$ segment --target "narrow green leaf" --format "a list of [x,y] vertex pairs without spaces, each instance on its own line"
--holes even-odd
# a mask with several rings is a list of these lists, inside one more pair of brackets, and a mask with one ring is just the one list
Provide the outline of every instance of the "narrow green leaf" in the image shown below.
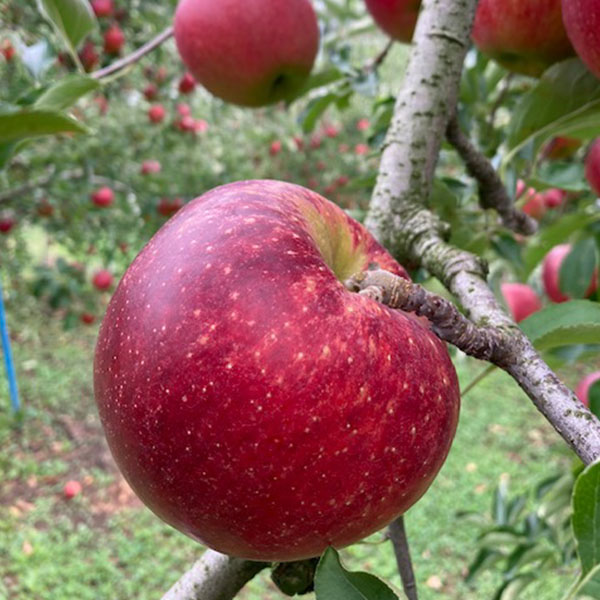
[[572,527],[576,539],[577,549],[582,567],[582,575],[586,575],[600,564],[600,461],[589,466],[580,474],[575,483],[572,502],[573,506]]
[[586,300],[574,300],[572,301],[547,306],[521,322],[520,326],[538,350],[545,350],[550,348],[575,344],[596,343],[600,338],[600,304]]
[[325,86],[340,80],[346,77],[337,68],[333,67],[310,75],[307,80],[299,91],[296,97],[299,97],[314,89]]
[[517,576],[503,585],[495,596],[493,600],[515,600],[521,597],[521,592],[537,578],[536,574],[526,573]]
[[37,100],[33,106],[38,109],[56,111],[63,110],[70,107],[81,97],[87,93],[100,87],[100,83],[96,80],[86,76],[76,74],[65,77],[44,92]]
[[308,104],[306,108],[302,113],[299,119],[303,130],[306,133],[311,132],[314,128],[318,119],[328,107],[338,99],[338,95],[334,93],[329,93],[311,100]]
[[584,173],[584,165],[580,162],[565,162],[552,160],[544,162],[535,175],[527,180],[527,184],[540,191],[550,188],[557,188],[569,191],[576,192],[587,191],[589,187],[585,180]]
[[572,298],[584,298],[590,286],[597,263],[596,244],[594,238],[587,238],[578,241],[573,247],[562,263],[559,274],[559,286],[561,291],[568,296]]
[[41,110],[24,110],[16,113],[0,115],[0,144],[17,141],[22,139],[69,132],[76,133],[84,133],[87,131],[85,127],[75,120],[66,115],[56,112]]
[[588,573],[575,590],[576,597],[582,598],[587,597],[585,598],[600,599],[600,565],[596,565],[594,569]]
[[71,52],[75,53],[77,47],[86,36],[97,27],[97,21],[88,0],[38,0],[38,6],[40,11],[53,25],[68,46]]
[[382,581],[371,574],[360,572],[349,572],[342,566],[337,551],[330,547],[325,552],[320,559],[315,576],[315,586],[316,600],[398,600],[398,596]]

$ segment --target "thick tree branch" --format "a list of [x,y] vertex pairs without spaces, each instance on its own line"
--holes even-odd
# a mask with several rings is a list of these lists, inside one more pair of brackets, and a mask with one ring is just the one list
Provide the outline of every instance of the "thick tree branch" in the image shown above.
[[408,600],[418,600],[417,586],[411,560],[409,546],[404,524],[404,517],[401,516],[389,525],[387,534],[393,546],[398,568],[401,578],[404,591]]
[[269,563],[251,561],[235,558],[210,550],[206,550],[201,559],[196,562],[191,569],[180,578],[162,598],[162,600],[231,600],[247,582],[263,569],[269,566]]
[[486,157],[474,147],[466,135],[461,130],[456,113],[449,121],[446,132],[447,139],[456,150],[464,162],[468,173],[478,181],[480,202],[483,209],[495,209],[499,215],[505,227],[519,233],[526,235],[532,235],[537,229],[536,221],[521,211],[515,208],[514,203],[492,165]]
[[451,116],[455,111],[458,86],[477,0],[424,0],[403,85],[396,102],[395,111],[384,145],[379,174],[366,224],[379,240],[401,259],[425,268],[436,277],[455,295],[470,320],[479,327],[498,327],[511,341],[511,361],[502,365],[515,379],[537,407],[587,465],[600,456],[600,423],[559,380],[500,306],[486,282],[487,268],[484,260],[446,244],[448,227],[426,207],[441,143]]
[[130,54],[112,63],[106,67],[93,72],[90,76],[95,79],[101,79],[114,74],[137,62],[167,40],[173,35],[173,28],[171,25],[154,38]]

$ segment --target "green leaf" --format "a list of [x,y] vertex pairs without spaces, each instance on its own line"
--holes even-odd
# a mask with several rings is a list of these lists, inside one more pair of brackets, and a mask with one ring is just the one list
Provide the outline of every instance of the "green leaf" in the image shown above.
[[325,551],[318,564],[315,577],[315,586],[316,600],[398,600],[398,596],[382,581],[371,574],[360,572],[348,572],[341,564],[337,551],[330,547]]
[[585,180],[583,163],[578,162],[546,161],[533,177],[527,180],[528,185],[540,191],[551,188],[557,188],[573,192],[580,192],[589,190],[589,186]]
[[314,89],[328,85],[346,77],[339,69],[333,67],[310,75],[309,77],[295,97],[299,97]]
[[561,265],[559,275],[559,286],[561,291],[568,296],[574,298],[581,298],[585,297],[588,290],[596,268],[597,261],[596,244],[594,238],[586,238],[578,241],[572,248]]
[[22,139],[69,132],[78,133],[86,133],[86,128],[75,120],[68,116],[57,112],[41,110],[23,110],[15,113],[0,115],[0,144],[17,141]]
[[88,0],[37,0],[39,10],[53,25],[59,34],[64,40],[70,50],[71,54],[76,55],[76,48],[85,37],[97,27],[97,21]]
[[314,128],[319,118],[328,107],[338,99],[338,95],[335,93],[329,93],[313,99],[309,102],[306,108],[302,113],[299,118],[302,128],[305,133],[311,132]]
[[545,350],[550,348],[574,344],[596,343],[600,337],[600,304],[586,300],[574,300],[572,301],[547,306],[521,322],[520,326],[538,350]]
[[572,502],[573,506],[572,526],[576,540],[577,548],[582,567],[582,572],[584,576],[600,564],[600,461],[586,468],[577,479],[575,483]]
[[100,87],[100,83],[96,80],[86,76],[76,74],[65,77],[44,92],[37,100],[34,105],[35,108],[54,111],[64,110],[74,104],[79,98],[87,93]]
[[600,565],[598,565],[587,574],[578,585],[575,591],[575,597],[584,598],[584,597],[596,599],[600,598]]
[[592,138],[600,132],[600,81],[591,74],[579,59],[574,58],[557,64],[546,71],[533,89],[522,98],[515,110],[509,127],[508,146],[511,151],[504,161],[509,162],[513,155],[526,144],[532,142],[536,150],[546,139],[559,134],[567,134],[574,137],[580,135],[585,138]]
[[597,381],[592,384],[588,390],[588,403],[590,411],[600,418],[600,381]]
[[517,576],[504,584],[498,591],[494,597],[494,600],[515,600],[521,597],[521,592],[537,578],[536,574],[526,573]]
[[32,77],[37,80],[41,78],[44,74],[54,63],[56,57],[47,41],[43,40],[31,46],[19,45],[19,55],[23,64]]

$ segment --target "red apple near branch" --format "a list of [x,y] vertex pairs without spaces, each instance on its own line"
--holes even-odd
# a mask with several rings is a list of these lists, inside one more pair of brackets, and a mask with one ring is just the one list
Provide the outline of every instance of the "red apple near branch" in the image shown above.
[[521,283],[503,283],[501,286],[501,291],[508,308],[514,319],[518,323],[542,308],[542,304],[540,299],[534,290],[528,285]]
[[583,404],[589,407],[589,391],[592,385],[599,381],[600,381],[600,371],[595,371],[597,372],[590,373],[579,382],[575,390],[576,395]]
[[597,138],[592,144],[586,156],[585,163],[585,175],[588,182],[594,193],[600,197],[600,138]]
[[110,271],[105,269],[101,269],[95,273],[93,277],[92,282],[95,288],[101,291],[107,290],[111,288],[113,284],[113,277]]
[[[559,281],[560,283],[560,271],[562,263],[571,250],[571,244],[561,244],[553,248],[544,258],[542,270],[542,279],[546,293],[553,302],[559,303],[568,301],[570,298],[560,290]],[[597,274],[594,275],[586,293],[586,297],[590,296],[596,289],[597,285]]]
[[477,7],[473,30],[473,39],[477,47],[504,67],[515,72],[538,77],[551,65],[565,59],[574,54],[562,21],[561,0],[480,0]]
[[293,98],[310,73],[318,50],[319,32],[316,16],[309,0],[246,0],[241,8],[238,0],[180,0],[175,14],[174,25],[175,40],[182,59],[197,81],[214,95],[228,102],[245,106],[256,107]]
[[179,81],[178,88],[181,94],[189,94],[194,91],[196,86],[196,82],[192,74],[186,72]]
[[345,289],[343,280],[375,263],[405,278],[407,274],[362,226],[333,204],[306,188],[276,181],[244,181],[217,188],[188,204],[160,229],[129,268],[113,296],[99,334],[95,358],[95,394],[103,426],[115,460],[137,494],[161,518],[188,535],[222,552],[251,559],[290,560],[319,555],[327,546],[345,546],[383,527],[421,498],[446,458],[457,424],[459,397],[456,375],[444,345],[418,318],[386,307]]
[[563,18],[567,33],[578,55],[586,65],[600,79],[600,3],[596,0],[562,0]]
[[13,217],[9,216],[4,216],[0,215],[0,234],[8,234],[12,230],[15,225],[15,221]]
[[119,54],[125,42],[125,35],[118,25],[114,24],[104,34],[104,52],[111,55],[115,55]]
[[114,198],[115,198],[113,190],[107,186],[103,186],[91,194],[91,199],[93,204],[98,207],[105,208],[111,206],[114,202]]
[[150,107],[148,111],[148,117],[151,122],[157,124],[162,122],[166,116],[166,112],[164,108],[161,104],[157,104]]
[[104,17],[108,17],[112,16],[114,10],[113,1],[111,0],[91,0],[90,4],[96,16],[100,18]]
[[379,27],[392,38],[402,42],[409,43],[412,39],[420,8],[421,0],[365,0],[366,5],[368,10]]

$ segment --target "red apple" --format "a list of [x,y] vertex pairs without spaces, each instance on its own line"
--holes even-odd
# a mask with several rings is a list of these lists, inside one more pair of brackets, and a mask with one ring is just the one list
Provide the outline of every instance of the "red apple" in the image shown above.
[[336,180],[335,182],[337,186],[343,186],[347,185],[349,181],[349,177],[345,175],[340,175]]
[[196,82],[192,74],[187,71],[182,77],[179,82],[178,86],[180,93],[184,94],[188,94],[194,91],[196,86]]
[[149,108],[148,113],[149,120],[153,123],[157,124],[162,122],[165,118],[166,112],[164,108],[161,104],[155,104]]
[[99,95],[94,97],[93,101],[98,108],[100,115],[105,115],[108,111],[109,106],[109,102],[107,98],[103,95]]
[[107,186],[103,186],[91,194],[91,200],[94,205],[104,208],[112,205],[115,198],[113,190]]
[[274,156],[280,153],[282,149],[282,145],[281,141],[275,140],[270,145],[269,152],[271,156]]
[[104,51],[106,54],[115,55],[119,54],[125,42],[125,35],[118,25],[114,24],[104,33]]
[[358,155],[364,155],[368,154],[369,150],[369,146],[365,144],[357,144],[355,147],[355,153]]
[[54,213],[54,206],[45,198],[38,203],[37,208],[37,213],[39,216],[47,218],[52,216]]
[[7,62],[11,62],[13,59],[16,51],[10,40],[4,39],[0,45],[0,51],[4,57]]
[[518,323],[542,308],[542,304],[540,299],[534,290],[528,285],[520,283],[501,283],[501,292],[513,318]]
[[591,387],[595,382],[600,381],[600,370],[589,374],[580,381],[576,388],[575,392],[580,401],[585,405],[589,407],[589,391]]
[[181,209],[184,203],[181,198],[176,198],[172,200],[166,198],[162,198],[157,206],[157,212],[161,215],[166,217],[170,217]]
[[180,103],[176,105],[176,109],[177,113],[182,117],[189,116],[191,115],[191,109],[188,103]]
[[585,163],[585,176],[590,186],[596,195],[600,197],[600,138],[597,138],[592,144],[586,156]]
[[195,132],[195,119],[188,115],[184,116],[176,122],[177,127],[182,131],[191,132]]
[[315,134],[311,136],[310,140],[310,144],[309,144],[311,149],[317,149],[321,147],[322,143],[322,139],[320,135],[316,134]]
[[540,220],[545,214],[547,209],[543,194],[536,192],[532,187],[527,192],[525,204],[522,207],[523,212],[535,219]]
[[158,89],[156,85],[152,83],[148,83],[144,88],[143,93],[145,98],[149,101],[151,101],[157,98],[158,94]]
[[418,17],[421,0],[365,0],[367,8],[380,28],[390,36],[395,39],[407,43],[411,41]]
[[316,16],[309,0],[246,0],[242,7],[237,0],[180,0],[175,14],[174,27],[177,47],[184,62],[197,80],[210,92],[228,102],[245,106],[256,107],[293,98],[308,77],[318,51],[319,31]]
[[96,16],[100,18],[104,17],[108,17],[112,16],[114,9],[112,0],[91,0],[90,4]]
[[99,62],[99,56],[96,50],[94,43],[88,40],[83,46],[79,53],[79,58],[86,72],[92,71]]
[[562,21],[561,0],[479,0],[473,30],[473,39],[477,47],[508,70],[536,77],[540,76],[549,66],[573,55],[574,51],[569,41]]
[[154,77],[156,83],[160,85],[165,82],[168,76],[168,72],[165,66],[159,66]]
[[327,137],[332,138],[336,138],[339,134],[339,130],[336,126],[332,125],[327,125],[324,129],[324,133]]
[[565,201],[568,195],[566,191],[561,189],[556,188],[552,188],[543,192],[542,194],[544,201],[544,203],[547,208],[556,208],[562,205]]
[[356,125],[356,129],[359,131],[365,131],[369,129],[370,125],[369,119],[363,118],[358,121]]
[[300,186],[270,180],[236,182],[213,190],[191,202],[160,229],[129,268],[112,299],[100,330],[95,357],[95,395],[107,439],[117,464],[136,493],[160,517],[184,533],[221,552],[250,559],[287,561],[319,555],[327,546],[344,547],[378,530],[409,508],[426,491],[445,459],[458,421],[459,393],[456,375],[444,344],[416,317],[387,307],[344,288],[343,281],[374,263],[406,278],[406,272],[361,225],[323,197]]
[[82,490],[81,484],[78,481],[72,480],[66,482],[63,488],[63,494],[65,498],[69,500],[80,494]]
[[[561,244],[553,248],[544,258],[542,272],[542,277],[546,293],[553,302],[560,303],[571,299],[561,291],[559,286],[560,276],[560,269],[563,261],[571,250],[571,244]],[[597,284],[597,273],[595,273],[585,294],[587,298],[596,290]]]
[[94,274],[92,281],[93,284],[98,290],[103,291],[111,288],[113,281],[113,277],[110,271],[105,269],[101,269]]
[[596,0],[562,0],[563,19],[569,37],[578,55],[586,65],[600,79],[600,3]]
[[295,145],[298,151],[299,150],[300,151],[304,149],[304,140],[302,137],[298,136],[294,136],[293,139]]
[[207,131],[209,127],[207,121],[203,119],[196,119],[194,123],[194,131],[197,133],[203,133]]
[[89,325],[94,323],[95,321],[95,315],[92,315],[94,314],[87,312],[85,312],[80,315],[80,321],[84,324]]
[[581,147],[582,143],[580,139],[565,137],[555,137],[548,142],[542,151],[542,155],[546,158],[552,160],[568,159]]
[[5,234],[9,233],[12,230],[16,223],[13,217],[9,216],[4,216],[0,215],[0,233]]
[[155,160],[147,160],[142,163],[140,170],[140,173],[144,175],[151,174],[155,174],[161,172],[161,165],[159,161]]

